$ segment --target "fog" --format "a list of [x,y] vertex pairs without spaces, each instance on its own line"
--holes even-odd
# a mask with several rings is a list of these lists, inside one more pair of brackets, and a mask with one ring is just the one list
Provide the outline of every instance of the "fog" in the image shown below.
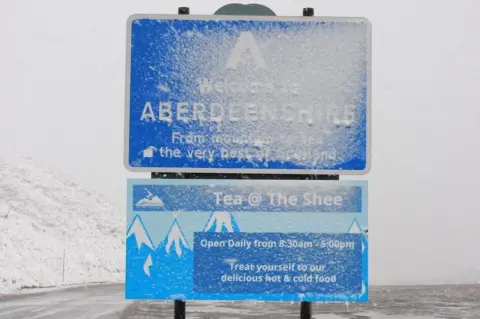
[[[341,179],[363,179],[369,181],[370,283],[378,284],[458,283],[480,281],[480,253],[477,246],[480,217],[477,195],[480,172],[474,165],[480,163],[480,110],[478,103],[480,96],[480,44],[478,34],[480,27],[480,4],[474,0],[452,1],[340,1],[336,0],[312,1],[265,1],[278,15],[301,15],[303,7],[315,7],[316,15],[367,17],[372,24],[373,35],[372,104],[372,162],[370,174],[359,177],[342,176]],[[128,15],[135,13],[176,13],[178,6],[189,6],[192,14],[210,14],[226,3],[221,1],[144,1],[111,0],[99,1],[7,0],[0,3],[0,34],[2,41],[0,53],[0,153],[18,152],[34,158],[45,166],[85,186],[104,194],[123,211],[126,201],[126,177],[148,177],[148,174],[128,173],[123,165],[126,26]]]

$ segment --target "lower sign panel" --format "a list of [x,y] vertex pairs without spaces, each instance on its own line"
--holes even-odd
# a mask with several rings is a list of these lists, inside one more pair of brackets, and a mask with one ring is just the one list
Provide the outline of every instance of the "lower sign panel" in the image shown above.
[[294,301],[334,301],[367,302],[368,295],[367,182],[323,181],[294,182],[288,181],[136,180],[129,180],[126,272],[126,299],[237,300]]

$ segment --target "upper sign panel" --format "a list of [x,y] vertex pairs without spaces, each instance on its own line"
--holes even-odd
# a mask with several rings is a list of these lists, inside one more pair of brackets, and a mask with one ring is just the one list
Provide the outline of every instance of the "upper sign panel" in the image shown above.
[[211,16],[131,16],[128,23],[125,159],[126,168],[133,171],[293,174],[367,174],[370,164],[370,100],[371,28],[368,20],[357,18]]

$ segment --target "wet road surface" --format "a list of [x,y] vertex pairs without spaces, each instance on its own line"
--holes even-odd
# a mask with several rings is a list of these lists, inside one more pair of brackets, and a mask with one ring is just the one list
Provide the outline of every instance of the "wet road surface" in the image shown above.
[[118,284],[116,285],[98,285],[70,288],[59,290],[13,296],[4,296],[0,302],[0,319],[34,319],[38,318],[47,319],[75,319],[79,318],[100,319],[118,319],[123,311],[131,302],[124,300],[123,285]]
[[[121,283],[109,285],[96,285],[20,295],[3,296],[0,300],[0,319],[134,319],[173,318],[173,302],[154,301],[124,301],[124,287]],[[480,285],[460,286],[393,287],[371,288],[369,304],[313,304],[314,319],[428,319],[435,318],[458,319],[480,319]],[[225,302],[187,302],[187,319],[282,319],[299,318],[299,304],[281,303]]]

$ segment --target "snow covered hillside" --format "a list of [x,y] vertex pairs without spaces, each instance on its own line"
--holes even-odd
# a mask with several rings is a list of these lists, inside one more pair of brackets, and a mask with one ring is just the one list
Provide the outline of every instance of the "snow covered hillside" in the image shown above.
[[63,254],[65,249],[65,284],[101,281],[123,281],[125,247],[124,232],[124,214],[96,193],[82,189],[77,185],[61,179],[54,174],[40,169],[32,160],[16,155],[0,155],[0,293],[11,292],[23,286],[41,286],[60,285],[62,281],[62,272]]

